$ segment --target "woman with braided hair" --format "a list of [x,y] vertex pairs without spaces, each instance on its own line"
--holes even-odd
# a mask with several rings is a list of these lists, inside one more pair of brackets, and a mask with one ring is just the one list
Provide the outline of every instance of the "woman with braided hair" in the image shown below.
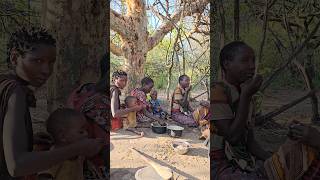
[[53,166],[66,160],[79,156],[92,156],[98,153],[105,144],[104,140],[100,139],[85,139],[64,147],[53,150],[37,152],[33,152],[33,133],[31,116],[28,108],[36,106],[36,100],[32,89],[40,87],[45,83],[52,73],[53,67],[56,57],[56,51],[55,40],[45,29],[39,28],[22,28],[11,35],[8,45],[8,64],[12,71],[7,74],[0,74],[0,152],[0,180],[21,179],[25,176],[39,172],[48,169]]
[[122,124],[121,117],[131,112],[136,112],[140,111],[146,107],[143,105],[137,105],[133,107],[127,108],[121,108],[120,105],[120,101],[121,89],[125,88],[125,87],[127,83],[127,73],[123,71],[119,70],[115,71],[112,75],[112,84],[110,87],[111,104],[112,122],[113,127],[111,128],[114,130],[121,128]]

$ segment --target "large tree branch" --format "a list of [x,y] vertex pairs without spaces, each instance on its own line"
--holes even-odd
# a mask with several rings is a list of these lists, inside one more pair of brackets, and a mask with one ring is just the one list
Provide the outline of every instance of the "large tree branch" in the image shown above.
[[166,17],[159,12],[160,11],[155,10],[155,7],[154,6],[151,6],[147,8],[150,9],[154,15],[156,15],[161,21],[165,21]]
[[121,48],[114,44],[115,43],[110,42],[110,50],[114,55],[118,56],[122,56],[123,54],[122,50],[121,49]]
[[118,13],[111,9],[110,10],[110,26],[111,30],[112,30],[118,33],[122,38],[127,39],[131,36],[131,32],[128,30],[130,29],[129,26],[130,26],[129,22],[130,22],[128,17],[122,15]]
[[189,16],[195,13],[202,13],[209,2],[209,0],[197,0],[199,1],[190,2],[183,4],[180,9],[179,9],[173,14],[172,14],[171,18],[167,20],[156,30],[152,36],[148,38],[148,49],[150,50],[158,44],[164,37],[167,33],[174,29],[175,25],[181,18],[181,16],[184,17]]
[[[292,22],[288,22],[289,26],[292,27],[290,26],[296,27],[302,29],[303,29],[303,28],[300,24]],[[269,18],[268,21],[272,22],[276,22],[283,23],[283,22],[284,21],[279,18]],[[261,19],[264,17],[260,17]]]

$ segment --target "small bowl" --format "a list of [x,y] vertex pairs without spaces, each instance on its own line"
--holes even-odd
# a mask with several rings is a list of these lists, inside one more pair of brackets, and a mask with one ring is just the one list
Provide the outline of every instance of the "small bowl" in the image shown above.
[[168,134],[172,137],[180,137],[182,136],[182,132],[184,129],[183,127],[174,125],[170,125],[172,126],[167,126],[168,132]]
[[184,141],[173,141],[171,145],[175,152],[176,152],[181,155],[186,154],[189,150],[189,149],[191,146],[188,142]]
[[166,133],[167,129],[167,123],[164,124],[166,125],[161,125],[158,123],[154,122],[152,123],[151,124],[151,128],[153,132],[158,134],[162,134]]

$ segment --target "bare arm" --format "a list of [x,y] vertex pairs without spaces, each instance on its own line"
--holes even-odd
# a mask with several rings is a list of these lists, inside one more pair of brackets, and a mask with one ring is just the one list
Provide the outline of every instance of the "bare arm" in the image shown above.
[[236,116],[234,120],[224,120],[216,121],[215,124],[216,128],[217,127],[219,134],[223,136],[227,139],[229,143],[233,144],[237,142],[241,139],[243,138],[246,126],[246,123],[248,116],[251,97],[246,97],[248,96],[241,95],[237,113],[236,112]]
[[23,100],[25,99],[25,95],[21,88],[17,88],[14,92],[9,99],[7,112],[5,116],[3,128],[3,141],[4,153],[7,165],[8,170],[11,176],[16,177],[23,176],[45,170],[61,162],[76,156],[84,152],[83,148],[80,148],[79,144],[75,144],[54,150],[49,151],[37,152],[28,152],[28,144],[26,128],[24,116],[27,103]]
[[120,117],[124,115],[129,113],[130,112],[136,111],[136,110],[133,106],[133,108],[120,109],[120,105],[118,99],[119,99],[119,95],[118,91],[114,91],[112,94],[111,101],[111,107],[112,117]]
[[247,119],[249,114],[250,103],[251,101],[252,95],[256,93],[261,85],[262,81],[262,77],[261,75],[257,75],[252,79],[250,79],[243,83],[241,87],[241,92],[238,107],[236,114],[236,116],[234,120],[228,120],[218,121],[215,123],[218,129],[218,132],[222,133],[225,138],[232,144],[237,142],[243,138],[244,138],[244,134],[247,123]]

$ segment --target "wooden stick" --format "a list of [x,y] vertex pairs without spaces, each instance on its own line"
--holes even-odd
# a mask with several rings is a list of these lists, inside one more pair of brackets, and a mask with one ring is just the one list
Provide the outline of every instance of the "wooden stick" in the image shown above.
[[144,136],[144,132],[140,132],[132,129],[126,129],[126,130],[134,133],[142,137]]
[[192,98],[193,99],[195,99],[201,96],[206,93],[208,92],[206,91]]
[[310,96],[316,93],[320,89],[314,89],[304,96],[297,99],[285,105],[284,105],[277,109],[267,114],[257,118],[256,121],[258,125],[262,124],[266,121],[280,114],[290,108],[303,101],[309,97]]

